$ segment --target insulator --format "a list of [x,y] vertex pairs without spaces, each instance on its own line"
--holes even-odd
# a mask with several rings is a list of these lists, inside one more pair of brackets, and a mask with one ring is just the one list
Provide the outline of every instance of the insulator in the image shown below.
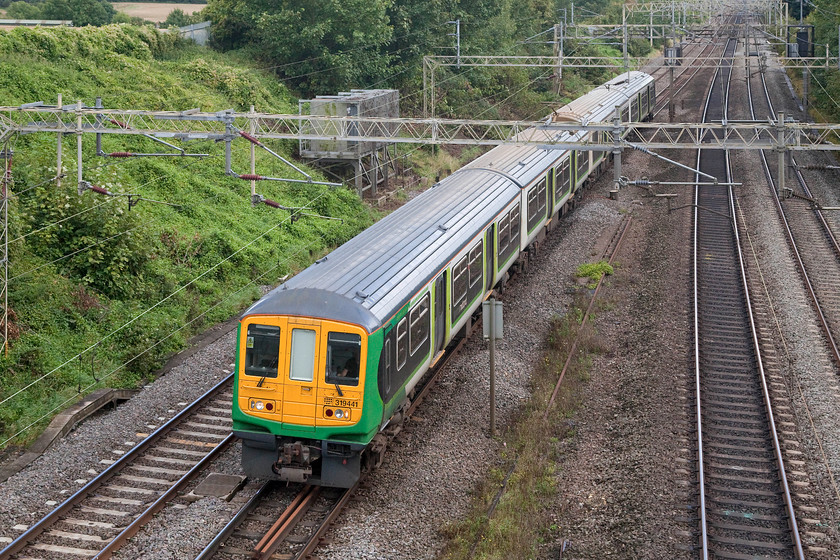
[[264,177],[260,175],[256,174],[242,174],[238,177],[243,180],[248,180],[259,181],[264,179]]
[[128,129],[129,127],[127,124],[121,121],[114,119],[109,119],[111,123],[124,129]]
[[244,131],[240,131],[239,134],[244,138],[256,145],[261,146],[262,146],[262,143],[255,137],[248,133]]
[[113,152],[108,154],[107,153],[107,157],[120,158],[128,158],[133,156],[136,155],[130,152]]
[[100,194],[111,196],[112,193],[104,188],[89,184],[89,189]]
[[641,179],[633,181],[633,184],[637,186],[651,186],[651,182],[649,180],[645,179]]
[[279,203],[270,199],[265,198],[261,201],[265,204],[274,208],[280,209],[283,208]]

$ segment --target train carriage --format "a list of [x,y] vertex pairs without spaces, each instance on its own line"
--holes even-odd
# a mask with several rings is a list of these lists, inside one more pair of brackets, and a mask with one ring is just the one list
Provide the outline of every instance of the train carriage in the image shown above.
[[[381,462],[384,430],[400,422],[413,388],[454,338],[464,331],[468,321],[492,288],[504,280],[510,268],[541,240],[553,219],[569,207],[576,194],[604,157],[587,151],[572,152],[512,144],[496,147],[386,217],[265,296],[244,313],[238,329],[233,411],[234,432],[243,442],[242,465],[247,475],[347,488],[358,479],[361,469]],[[556,121],[594,122],[609,120],[616,106],[652,107],[649,75],[634,71],[617,78],[552,114]],[[566,140],[582,139],[586,133],[562,132]],[[548,138],[557,138],[558,132],[544,131]],[[643,91],[649,103],[640,101]]]

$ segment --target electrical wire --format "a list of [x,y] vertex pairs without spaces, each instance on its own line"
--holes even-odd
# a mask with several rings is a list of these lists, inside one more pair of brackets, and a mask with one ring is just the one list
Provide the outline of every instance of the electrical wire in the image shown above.
[[[147,227],[152,223],[159,221],[163,216],[151,222],[143,222],[134,227],[100,240],[85,247],[72,251],[50,261],[34,267],[24,272],[20,273],[9,279],[10,282],[67,259],[88,250],[102,245],[106,243],[143,227]],[[166,177],[162,175],[139,186],[141,187],[147,185],[154,181]],[[99,205],[100,206],[117,199],[113,198]],[[38,233],[47,227],[29,233]],[[211,198],[209,196],[199,203],[205,202]],[[19,237],[15,241],[23,239],[23,237]]]
[[[255,68],[259,71],[265,71],[278,69],[282,69],[288,67],[322,59],[331,56],[337,56],[347,54],[374,47],[382,47],[384,43],[372,43],[367,45],[363,45],[342,51],[320,55],[297,61],[277,65]],[[407,38],[418,34],[425,33],[430,29],[435,29],[447,25],[447,23],[440,23],[429,28],[409,33],[392,38],[389,43],[393,43],[397,40]]]
[[[287,222],[290,222],[294,213],[290,215],[261,233],[235,251],[178,288],[133,318],[104,336],[101,340],[85,349],[28,384],[4,399],[0,401],[1,406],[10,400],[53,374],[71,362],[94,349],[98,345],[112,337],[169,300],[179,293],[203,278],[261,239]],[[309,206],[322,197],[328,191],[323,191],[304,205]]]
[[808,73],[814,80],[819,86],[825,94],[832,102],[836,107],[840,108],[840,104],[831,94],[822,83],[819,79],[810,69],[806,69]]
[[[278,263],[258,276],[242,287],[221,300],[203,312],[157,341],[152,345],[110,371],[97,380],[84,387],[81,392],[86,392],[97,386],[104,380],[109,378],[135,360],[139,358],[176,334],[204,317],[210,312],[238,295],[281,266],[290,264],[293,258],[303,255],[305,250],[301,249],[291,256],[287,257],[285,261]],[[77,399],[77,394],[58,404],[8,438],[0,444],[0,448],[4,447],[11,441],[45,420]],[[81,357],[81,353],[76,356]]]
[[[296,213],[301,211],[294,212],[238,249],[230,255],[226,257],[161,300],[119,327],[106,335],[95,344],[83,350],[56,367],[4,399],[0,401],[1,405],[50,376],[54,373],[87,353],[106,340],[130,325],[197,281],[211,272],[260,239],[284,224],[291,221]],[[304,204],[304,208],[310,206],[327,193],[327,189]],[[113,237],[127,233],[123,232]],[[22,274],[14,278],[22,277]]]
[[98,209],[107,204],[113,203],[115,199],[112,198],[89,208],[84,209],[74,214],[58,220],[40,228],[29,232],[21,236],[9,241],[9,243],[12,243],[24,240],[28,236],[39,233],[45,230],[53,227],[91,211]]
[[[161,305],[175,295],[214,270],[251,245],[278,227],[292,218],[293,214],[290,214],[290,216],[267,230],[246,244],[230,255],[214,265],[201,274],[179,288],[126,323],[106,335],[96,344],[87,348],[62,364],[14,393],[0,402],[0,406],[5,403],[30,387],[51,375],[66,365],[90,351],[103,341],[111,337]],[[536,78],[509,96],[504,100],[497,103],[494,107],[505,101],[520,91],[521,91],[539,79],[542,79],[548,72],[541,76]],[[325,194],[321,193],[313,199],[309,201],[306,205],[309,206]],[[66,258],[86,249],[82,249],[62,258]],[[205,314],[221,303],[221,302],[206,310]],[[528,40],[522,41],[513,46],[512,48],[521,44],[523,44]],[[123,234],[118,234],[107,239],[109,240]],[[138,355],[133,358],[128,363],[140,356]],[[398,75],[408,70],[405,70],[394,75]],[[459,75],[455,75],[451,79],[455,79]],[[449,80],[447,79],[439,83],[444,83]],[[150,350],[155,346],[153,346],[146,350],[146,351]],[[485,112],[491,110],[486,108]],[[389,79],[395,76],[393,76],[385,79]],[[30,232],[28,235],[36,232]],[[421,149],[419,147],[414,150]],[[376,83],[381,83],[382,80]],[[158,179],[163,176],[156,178]],[[16,277],[22,276],[23,274]]]

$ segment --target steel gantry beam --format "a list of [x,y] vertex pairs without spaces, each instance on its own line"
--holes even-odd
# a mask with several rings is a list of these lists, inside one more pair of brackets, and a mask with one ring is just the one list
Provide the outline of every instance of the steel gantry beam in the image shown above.
[[615,147],[611,139],[599,143],[587,140],[571,141],[561,139],[560,132],[608,132],[608,137],[619,128],[623,139],[629,135],[639,139],[633,144],[655,150],[697,148],[724,149],[759,149],[778,148],[779,130],[783,131],[785,150],[840,150],[840,124],[803,123],[788,121],[781,125],[774,121],[729,121],[725,123],[676,123],[624,122],[552,123],[545,121],[520,121],[449,119],[345,117],[226,111],[211,113],[197,110],[179,111],[150,111],[81,107],[77,104],[61,107],[29,104],[17,107],[0,107],[0,128],[19,133],[134,135],[181,141],[205,139],[230,142],[244,138],[243,131],[261,140],[341,140],[380,143],[487,145],[514,144],[550,146],[567,146],[571,149],[611,150]]

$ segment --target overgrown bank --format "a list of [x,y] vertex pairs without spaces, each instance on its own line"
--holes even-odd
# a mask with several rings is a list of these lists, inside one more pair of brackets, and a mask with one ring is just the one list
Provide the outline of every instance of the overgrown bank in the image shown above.
[[[305,184],[260,183],[260,193],[289,207],[306,207],[308,213],[339,218],[332,221],[308,217],[291,221],[289,212],[250,204],[249,183],[225,176],[223,146],[208,141],[186,144],[188,152],[209,154],[200,158],[160,157],[113,159],[97,157],[93,134],[83,136],[83,179],[114,193],[139,195],[143,200],[130,209],[125,196],[104,197],[91,192],[77,194],[75,142],[64,141],[63,169],[57,172],[55,134],[14,135],[3,148],[13,151],[9,206],[9,352],[0,358],[0,448],[33,422],[46,423],[45,412],[59,409],[78,394],[99,385],[132,386],[149,375],[193,333],[231,315],[258,296],[261,285],[272,285],[280,278],[305,266],[316,256],[354,236],[375,218],[352,191]],[[222,55],[187,44],[149,28],[118,25],[99,28],[0,30],[0,91],[6,106],[40,101],[53,105],[61,93],[65,104],[81,102],[92,107],[98,95],[108,108],[163,110],[247,110],[252,103],[259,111],[289,113],[295,102],[283,86],[236,55]],[[106,135],[102,151],[151,153],[172,150],[144,138]],[[258,153],[257,171],[267,176],[298,177],[276,159]],[[234,144],[234,169],[249,169],[247,144]],[[22,443],[37,435],[32,429],[11,441]],[[293,146],[281,145],[271,147],[289,157]]]

